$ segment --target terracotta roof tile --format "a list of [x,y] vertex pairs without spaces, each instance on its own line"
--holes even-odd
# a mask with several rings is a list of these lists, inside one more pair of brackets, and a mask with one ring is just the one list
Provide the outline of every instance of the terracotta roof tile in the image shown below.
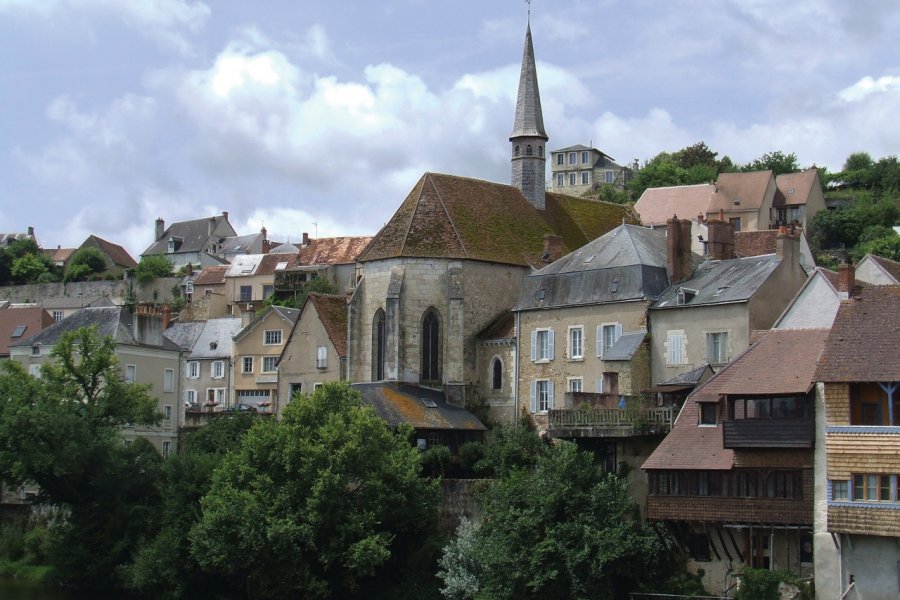
[[299,263],[299,256],[288,254],[267,254],[262,256],[254,275],[269,275],[274,274],[281,263],[285,263],[281,270],[297,266]]
[[202,270],[194,281],[194,285],[209,285],[224,284],[225,280],[225,275],[229,265],[208,266]]
[[801,172],[781,174],[775,178],[776,190],[773,202],[773,206],[797,205],[805,205],[807,202],[814,185],[818,185],[817,169],[813,168]]
[[23,342],[54,323],[52,316],[44,309],[39,307],[9,307],[0,310],[0,356],[9,356],[9,345]]
[[682,219],[696,219],[698,215],[706,217],[711,197],[716,187],[712,184],[677,186],[646,189],[635,205],[635,211],[640,215],[641,223],[647,226],[662,225],[675,215]]
[[100,249],[108,255],[115,265],[127,268],[135,268],[138,264],[122,246],[113,243],[92,234],[80,247],[90,246],[92,241]]
[[346,236],[344,237],[321,238],[311,239],[308,245],[302,246],[299,251],[299,265],[333,265],[354,263],[373,238],[369,236]]
[[[716,190],[711,197],[709,206],[706,214],[717,214],[721,208],[726,211],[741,210],[757,210],[762,206],[769,184],[772,180],[772,170],[751,172],[733,173],[719,173],[716,184]],[[739,201],[739,205],[734,204]]]
[[315,306],[318,315],[338,355],[342,357],[347,357],[347,304],[345,296],[310,293],[307,300]]
[[863,286],[852,298],[841,303],[816,374],[817,381],[834,382],[863,382],[900,381],[900,353],[897,349],[897,342],[900,337],[900,285],[886,286]]

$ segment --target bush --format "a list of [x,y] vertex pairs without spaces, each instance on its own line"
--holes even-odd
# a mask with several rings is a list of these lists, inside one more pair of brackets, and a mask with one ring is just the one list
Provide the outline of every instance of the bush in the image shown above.
[[155,278],[171,276],[173,267],[171,262],[163,255],[152,255],[143,257],[138,265],[134,270],[134,276],[139,282],[144,283],[151,281]]
[[33,564],[46,564],[48,555],[49,543],[49,531],[47,527],[43,525],[35,525],[24,535],[24,548],[27,561]]
[[17,561],[23,558],[25,554],[25,545],[26,525],[24,520],[17,518],[13,518],[0,523],[0,558],[4,558],[13,561]]
[[462,444],[459,449],[460,466],[468,472],[474,472],[476,464],[484,458],[485,454],[485,445],[481,442],[473,441]]
[[442,445],[436,445],[424,451],[421,456],[422,465],[428,474],[432,476],[444,476],[450,463],[451,453],[449,447]]
[[758,569],[746,568],[740,575],[740,586],[735,595],[735,600],[780,600],[779,584],[783,583],[800,587],[804,599],[810,591],[807,584],[801,583],[797,575],[790,571],[785,570],[771,571],[767,569]]

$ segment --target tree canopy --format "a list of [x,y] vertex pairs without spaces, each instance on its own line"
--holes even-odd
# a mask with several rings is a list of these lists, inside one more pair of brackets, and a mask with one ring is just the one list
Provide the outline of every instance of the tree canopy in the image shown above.
[[103,273],[107,268],[106,260],[103,254],[99,249],[92,247],[84,247],[75,251],[70,258],[66,266],[65,275],[65,281],[82,281],[87,279],[92,275]]
[[155,278],[171,276],[173,271],[173,264],[163,255],[151,255],[142,257],[134,272],[135,277],[139,282],[144,283],[151,281]]

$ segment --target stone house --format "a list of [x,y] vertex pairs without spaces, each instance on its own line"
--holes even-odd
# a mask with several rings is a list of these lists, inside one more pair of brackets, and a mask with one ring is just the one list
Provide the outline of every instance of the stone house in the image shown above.
[[816,362],[828,337],[828,329],[771,330],[689,395],[671,431],[642,465],[649,478],[646,518],[667,522],[681,545],[689,550],[688,571],[700,575],[707,590],[724,595],[735,583],[735,575],[745,567],[791,571],[803,578],[812,575],[813,476],[815,381]]
[[119,278],[123,277],[126,271],[136,267],[137,263],[122,246],[108,241],[94,235],[90,235],[81,245],[78,249],[89,248],[95,248],[102,254],[106,263],[106,274]]
[[900,362],[897,341],[900,330],[900,286],[865,286],[855,289],[848,274],[846,287],[855,291],[841,302],[815,374],[817,385],[815,472],[815,533],[814,540],[816,591],[819,597],[858,599],[869,598],[896,598],[900,592],[900,509]]
[[[341,295],[355,288],[357,275],[356,260],[374,238],[370,236],[348,236],[325,238],[311,238],[305,233],[298,250],[299,254],[298,265],[293,270],[289,267],[276,281],[276,289],[288,291],[302,289],[304,283],[314,278],[326,279],[333,284]],[[286,285],[292,276],[300,280],[292,285]]]
[[234,395],[230,404],[254,409],[260,412],[273,412],[278,404],[278,361],[288,337],[299,317],[299,310],[272,305],[267,308],[233,337]]
[[237,318],[215,318],[199,323],[201,329],[185,358],[185,364],[182,373],[183,404],[189,416],[193,413],[219,412],[231,406],[234,398],[234,383],[233,338],[241,329],[241,320]]
[[213,265],[220,265],[226,263],[224,251],[226,239],[236,237],[236,233],[228,220],[228,213],[224,212],[219,216],[173,223],[167,228],[163,219],[156,219],[154,242],[141,253],[141,258],[153,255],[163,255],[171,262],[175,271],[189,264],[198,270]]
[[773,201],[769,229],[774,229],[784,226],[790,227],[795,226],[807,231],[815,215],[822,210],[826,210],[824,195],[817,169],[813,168],[798,172],[781,174],[775,177],[776,191]]
[[230,306],[229,297],[226,292],[225,277],[229,265],[218,265],[204,268],[200,273],[195,276],[191,282],[190,291],[185,293],[189,297],[188,313],[183,313],[184,318],[191,318],[197,320],[201,320],[226,317],[230,317]]
[[603,185],[612,185],[622,190],[632,176],[632,170],[616,163],[613,158],[598,149],[579,144],[573,146],[551,151],[551,188],[554,192],[577,196],[597,190]]
[[289,335],[278,360],[278,405],[275,412],[279,415],[296,393],[311,393],[321,384],[332,381],[345,381],[347,377],[347,304],[345,296],[310,293]]
[[126,440],[143,437],[152,443],[164,456],[177,451],[178,433],[183,421],[181,406],[181,387],[182,349],[162,334],[168,326],[168,312],[140,306],[133,312],[123,307],[85,308],[48,327],[35,336],[10,346],[11,358],[19,362],[33,375],[39,376],[39,365],[51,360],[50,353],[62,334],[95,325],[100,336],[113,338],[115,342],[115,353],[125,381],[150,385],[150,394],[157,399],[159,411],[164,417],[159,427],[127,427],[122,430]]
[[718,177],[706,211],[707,219],[719,219],[731,223],[736,231],[755,231],[769,228],[770,218],[777,187],[771,170],[762,171],[734,173],[721,173]]
[[275,293],[276,276],[297,265],[299,256],[288,254],[248,254],[235,256],[225,272],[225,292],[231,316],[243,318],[245,324],[250,322],[265,300]]

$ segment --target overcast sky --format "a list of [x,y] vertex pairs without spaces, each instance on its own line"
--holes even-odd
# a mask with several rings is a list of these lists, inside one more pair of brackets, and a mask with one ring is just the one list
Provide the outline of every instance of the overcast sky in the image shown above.
[[[33,225],[43,247],[77,246],[91,233],[125,246],[136,258],[152,241],[155,219],[188,220],[228,211],[239,235],[258,231],[264,224],[275,241],[297,241],[305,230],[313,235],[375,234],[425,170],[509,182],[509,143],[526,20],[523,0],[345,0],[337,2],[216,0],[0,0],[0,232],[20,232]],[[849,153],[863,150],[878,158],[900,152],[900,3],[895,0],[676,0],[535,2],[531,19],[549,148],[591,143],[623,163],[704,141],[715,151],[744,163],[774,149],[796,153],[801,164],[839,169]]]

